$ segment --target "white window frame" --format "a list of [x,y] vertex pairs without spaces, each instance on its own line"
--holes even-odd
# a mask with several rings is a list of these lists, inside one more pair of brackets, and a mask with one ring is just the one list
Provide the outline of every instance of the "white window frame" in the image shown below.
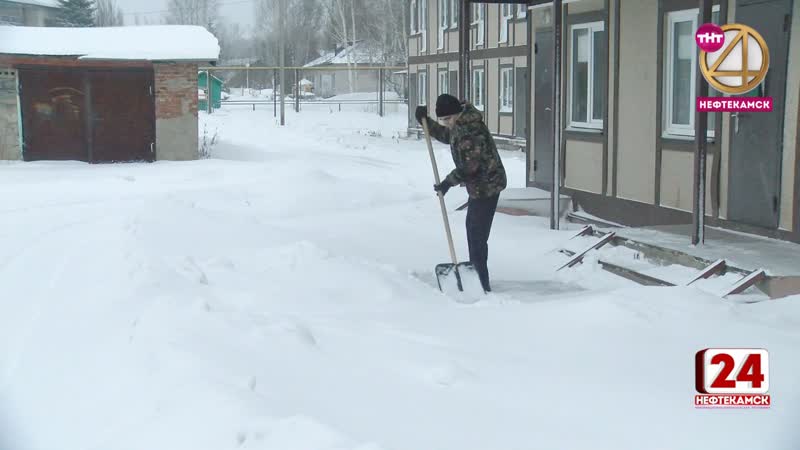
[[509,24],[514,17],[514,5],[505,3],[500,5],[500,12],[501,18],[499,43],[507,43],[509,39]]
[[458,16],[459,6],[460,0],[450,0],[451,29],[456,30],[458,27]]
[[[569,128],[584,129],[603,129],[604,119],[594,119],[593,109],[594,105],[594,81],[596,76],[601,75],[594,73],[594,33],[604,31],[604,21],[591,22],[571,25],[569,31],[569,71],[567,111],[567,116],[569,119]],[[577,30],[588,30],[589,41],[588,44],[588,51],[589,57],[588,66],[589,74],[587,82],[588,83],[587,96],[587,121],[577,121],[573,120],[572,111],[574,82],[574,73],[573,54],[575,34]]]
[[438,91],[439,95],[449,93],[449,74],[448,70],[438,70]]
[[445,31],[449,28],[448,10],[448,6],[451,0],[438,0],[438,12],[439,16],[438,33],[438,42],[437,49],[441,51],[444,47],[445,35]]
[[501,67],[500,72],[500,84],[499,113],[513,113],[514,91],[514,71],[513,67]]
[[428,86],[427,79],[427,71],[419,71],[417,77],[417,98],[419,106],[426,106],[428,101],[428,94],[427,90]]
[[[472,84],[471,88],[472,90],[471,97],[473,106],[480,111],[484,111],[485,85],[485,69],[482,67],[472,68]],[[476,97],[476,88],[478,93],[477,98]]]
[[[673,100],[674,76],[673,64],[675,28],[675,23],[691,21],[691,30],[697,30],[699,17],[699,8],[667,12],[667,27],[666,48],[664,52],[664,79],[663,130],[662,137],[669,138],[695,138],[695,128],[696,108],[695,104],[696,94],[696,84],[693,80],[690,84],[690,103],[689,112],[690,116],[688,125],[672,123],[674,105]],[[698,52],[693,48],[691,67],[691,73],[695,74],[697,70],[698,58]],[[714,129],[708,129],[707,138],[714,138]],[[719,5],[714,5],[711,11],[719,13],[720,9]]]
[[473,15],[471,25],[476,26],[477,37],[476,37],[474,46],[478,46],[485,44],[484,34],[485,36],[485,26],[486,4],[480,3],[472,4],[472,9]]
[[[666,83],[665,90],[665,108],[664,135],[671,136],[694,137],[695,109],[694,104],[689,109],[689,124],[673,124],[672,121],[674,106],[673,100],[674,76],[673,57],[676,49],[674,48],[675,28],[675,24],[689,21],[691,24],[690,30],[697,30],[697,9],[689,10],[674,11],[667,13],[667,46],[665,54],[666,58],[664,66],[666,71],[665,76]],[[694,81],[690,85],[690,100],[695,98],[696,87]],[[696,70],[697,59],[694,55],[691,62],[691,73],[694,74]]]
[[418,33],[418,15],[417,0],[410,0],[410,35],[414,35]]

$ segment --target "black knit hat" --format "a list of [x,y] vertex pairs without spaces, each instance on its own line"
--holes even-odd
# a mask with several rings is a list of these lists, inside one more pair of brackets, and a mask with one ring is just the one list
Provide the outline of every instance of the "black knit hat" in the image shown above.
[[445,117],[462,112],[463,108],[461,104],[457,98],[451,95],[447,94],[441,94],[437,99],[435,112],[437,117]]

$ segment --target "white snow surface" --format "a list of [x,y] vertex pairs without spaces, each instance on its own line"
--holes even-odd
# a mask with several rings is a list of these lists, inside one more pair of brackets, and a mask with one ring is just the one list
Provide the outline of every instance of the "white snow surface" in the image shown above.
[[87,28],[30,27],[0,26],[0,54],[38,55],[47,56],[76,56],[80,59],[148,60],[154,61],[169,60],[215,61],[219,57],[220,47],[217,39],[203,27],[178,25],[99,27]]
[[[800,296],[750,304],[720,298],[696,287],[656,288],[638,286],[606,272],[591,262],[555,273],[567,258],[555,250],[566,245],[574,230],[550,231],[547,217],[495,216],[489,259],[495,291],[474,303],[461,303],[437,290],[432,268],[449,257],[425,141],[398,139],[407,122],[407,112],[381,118],[374,114],[287,110],[287,127],[277,126],[271,110],[222,109],[209,116],[200,113],[200,132],[219,133],[212,160],[142,164],[94,165],[72,162],[0,163],[0,450],[273,449],[277,450],[698,449],[796,449],[799,438]],[[742,347],[769,349],[773,406],[767,410],[698,410],[694,408],[694,353],[705,347]],[[446,197],[459,260],[466,260],[465,211],[454,211],[466,198],[463,188],[453,188]],[[511,187],[524,187],[525,154],[502,151]],[[453,168],[447,147],[436,143],[435,151],[442,174]]]

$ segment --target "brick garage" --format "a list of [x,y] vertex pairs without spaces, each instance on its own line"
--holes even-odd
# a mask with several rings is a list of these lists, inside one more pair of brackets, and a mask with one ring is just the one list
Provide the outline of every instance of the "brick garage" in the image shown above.
[[[0,86],[0,135],[0,159],[25,160],[77,160],[96,163],[168,160],[192,160],[198,158],[198,116],[197,69],[199,64],[214,64],[219,48],[212,35],[214,49],[197,52],[198,57],[193,57],[180,48],[181,35],[187,41],[195,41],[205,30],[194,27],[132,27],[142,33],[152,28],[156,35],[169,35],[174,48],[174,60],[170,60],[168,51],[160,50],[156,56],[133,47],[128,57],[124,50],[115,45],[112,54],[102,49],[75,50],[76,56],[33,53],[24,55],[25,49],[0,47]],[[86,39],[97,40],[97,34],[90,29],[78,30],[63,30],[69,35],[89,35]],[[13,27],[24,34],[40,34],[37,30]],[[126,36],[127,42],[137,42],[130,32]],[[79,38],[76,46],[87,45]],[[106,33],[111,29],[94,29]],[[92,50],[100,54],[91,57]]]

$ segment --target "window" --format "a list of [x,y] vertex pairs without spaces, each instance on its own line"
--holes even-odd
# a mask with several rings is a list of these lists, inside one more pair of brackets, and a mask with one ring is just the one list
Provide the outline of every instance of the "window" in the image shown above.
[[475,45],[484,45],[485,23],[485,11],[486,5],[484,4],[478,3],[472,5],[473,18],[472,25],[476,26],[477,34],[475,41]]
[[513,90],[514,86],[513,75],[513,68],[502,68],[500,74],[501,83],[500,108],[500,112],[510,113],[513,112]]
[[484,68],[474,69],[472,73],[472,102],[475,107],[479,110],[483,111],[484,107],[484,93],[485,89],[484,82]]
[[419,32],[422,36],[420,48],[422,52],[427,50],[427,32],[428,0],[418,0],[418,9],[419,19],[418,17]]
[[521,19],[526,18],[527,16],[527,5],[522,4],[518,4],[517,7],[517,17]]
[[[699,9],[673,11],[667,14],[667,33],[665,59],[664,112],[664,136],[693,137],[695,124],[695,110],[696,88],[694,79],[697,68],[697,57],[698,53],[695,42],[694,33],[698,26],[699,18]],[[708,113],[708,135],[712,137],[716,119],[716,113]],[[712,22],[719,24],[719,5],[714,5],[712,15]],[[717,96],[722,94],[710,87],[709,96]]]
[[415,35],[418,31],[418,23],[417,18],[418,20],[417,0],[411,0],[410,5],[410,34]]
[[444,31],[448,28],[449,24],[448,13],[448,5],[451,0],[438,0],[439,15],[438,40],[438,44],[437,49],[444,49]]
[[459,12],[459,0],[450,0],[450,8],[451,24],[451,28],[455,30],[458,26],[459,16],[458,10]]
[[604,28],[604,22],[583,23],[570,26],[570,40],[569,101],[569,126],[573,128],[579,128],[602,129],[605,105],[604,88],[606,81],[605,68],[607,64],[605,52],[605,46],[606,38]]
[[439,95],[449,93],[449,79],[447,69],[438,71],[438,91]]
[[504,43],[508,41],[509,22],[513,19],[514,15],[514,4],[501,4],[501,14],[500,35],[499,42]]
[[418,105],[427,105],[427,72],[419,72],[418,77]]

